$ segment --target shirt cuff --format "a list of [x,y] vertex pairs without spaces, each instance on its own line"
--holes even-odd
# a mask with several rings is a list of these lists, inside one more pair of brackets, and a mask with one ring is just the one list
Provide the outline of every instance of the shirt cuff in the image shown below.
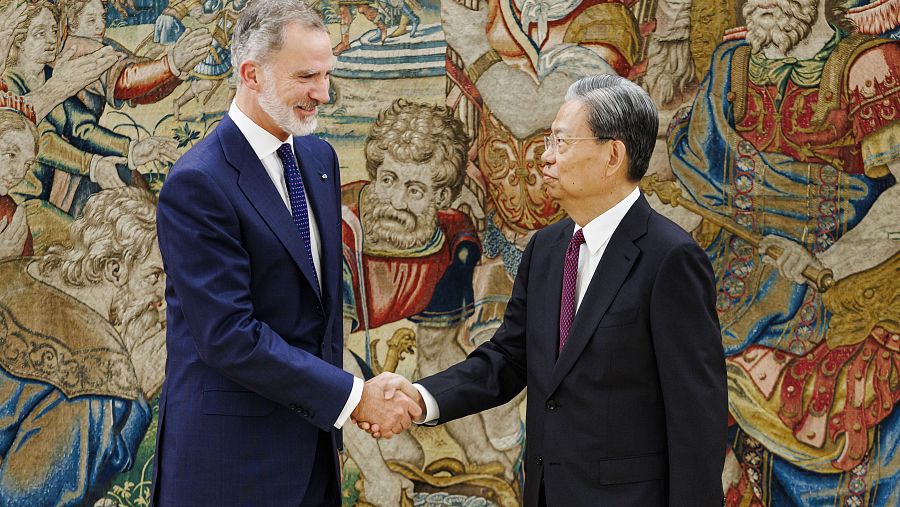
[[130,170],[135,170],[137,167],[134,162],[133,158],[134,156],[133,151],[137,142],[138,141],[133,139],[129,143],[127,158],[127,164]]
[[425,387],[417,383],[412,385],[418,390],[422,397],[426,408],[423,420],[419,421],[413,421],[417,424],[430,424],[439,420],[440,416],[439,408],[436,400]]
[[333,426],[337,429],[341,429],[357,406],[361,400],[364,386],[364,381],[358,377],[354,377],[352,390],[342,411]]
[[89,168],[89,178],[91,182],[96,182],[96,176],[95,172],[101,158],[103,158],[100,154],[95,154],[91,156]]
[[187,69],[183,72],[176,68],[174,62],[174,44],[167,53],[165,57],[167,61],[167,65],[169,70],[173,76],[180,80],[185,81],[190,75],[190,71],[193,69]]

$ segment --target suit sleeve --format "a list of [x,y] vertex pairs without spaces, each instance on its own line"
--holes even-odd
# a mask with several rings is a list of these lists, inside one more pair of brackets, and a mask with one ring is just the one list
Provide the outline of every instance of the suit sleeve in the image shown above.
[[650,322],[665,411],[669,464],[669,502],[671,506],[713,507],[722,505],[723,493],[721,479],[727,443],[727,402],[724,354],[715,306],[715,285],[712,269],[704,252],[695,243],[685,243],[671,251],[662,262],[651,293]]
[[474,350],[465,360],[442,372],[420,380],[416,382],[426,389],[436,400],[440,415],[437,424],[443,423],[505,404],[525,388],[527,379],[526,364],[526,318],[528,274],[536,236],[529,242],[523,255],[510,299],[507,305],[502,325],[491,339]]
[[250,258],[242,243],[238,217],[225,194],[215,181],[203,172],[183,167],[171,173],[161,192],[157,214],[159,243],[172,295],[179,301],[192,338],[202,361],[231,380],[265,397],[292,408],[299,407],[312,424],[326,431],[331,429],[349,396],[353,385],[352,375],[304,350],[290,345],[268,325],[255,318],[250,287]]

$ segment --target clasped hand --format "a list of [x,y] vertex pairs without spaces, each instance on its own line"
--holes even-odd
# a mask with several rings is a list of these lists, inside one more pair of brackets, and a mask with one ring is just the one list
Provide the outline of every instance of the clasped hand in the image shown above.
[[424,403],[418,390],[403,376],[389,372],[385,372],[370,380],[365,383],[361,400],[351,415],[352,422],[365,431],[369,432],[373,437],[388,439],[402,432],[411,426],[412,422],[420,420],[424,411]]

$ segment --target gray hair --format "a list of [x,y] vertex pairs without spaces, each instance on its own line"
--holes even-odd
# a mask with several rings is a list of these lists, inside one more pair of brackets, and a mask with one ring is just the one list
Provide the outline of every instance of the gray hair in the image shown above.
[[656,140],[659,121],[657,108],[645,90],[627,79],[614,75],[595,75],[581,78],[570,86],[565,97],[566,101],[576,100],[584,104],[587,109],[588,126],[595,137],[617,139],[624,143],[628,155],[629,163],[627,174],[629,181],[639,181],[647,171]]
[[238,69],[243,62],[250,59],[263,63],[272,51],[281,49],[284,41],[283,36],[285,26],[292,23],[297,23],[306,28],[328,33],[320,14],[300,0],[252,0],[241,12],[235,24],[231,45],[231,58],[233,70],[233,78],[237,84],[241,85]]
[[137,263],[146,258],[155,246],[156,234],[156,198],[149,192],[133,187],[104,190],[91,196],[86,203],[83,216],[73,222],[70,227],[71,245],[54,245],[49,247],[45,255],[37,259],[39,271],[45,275],[58,271],[63,281],[72,287],[85,287],[95,285],[106,279],[106,267],[111,262],[115,262],[124,278],[129,276],[128,272]]

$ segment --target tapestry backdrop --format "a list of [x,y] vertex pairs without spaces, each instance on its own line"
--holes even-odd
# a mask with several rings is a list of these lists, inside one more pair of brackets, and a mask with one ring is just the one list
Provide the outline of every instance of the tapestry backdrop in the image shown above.
[[[586,74],[615,73],[637,81],[656,98],[662,117],[651,173],[641,183],[654,207],[690,231],[714,264],[729,384],[730,448],[722,480],[729,506],[900,506],[900,295],[900,147],[900,0],[313,0],[327,22],[337,57],[329,105],[322,106],[318,133],[336,147],[342,168],[345,368],[363,378],[391,370],[415,379],[454,364],[491,335],[500,323],[523,249],[533,232],[563,216],[541,186],[542,141],[570,83]],[[146,506],[152,474],[158,398],[165,365],[164,276],[155,241],[154,200],[174,160],[216,127],[235,93],[229,47],[233,24],[248,0],[0,0],[0,60],[4,92],[0,97],[0,409],[0,505]],[[509,404],[436,428],[416,428],[390,441],[375,441],[353,426],[345,429],[344,505],[510,507],[521,504],[524,392]],[[366,191],[369,183],[395,177],[405,182],[395,195]]]

